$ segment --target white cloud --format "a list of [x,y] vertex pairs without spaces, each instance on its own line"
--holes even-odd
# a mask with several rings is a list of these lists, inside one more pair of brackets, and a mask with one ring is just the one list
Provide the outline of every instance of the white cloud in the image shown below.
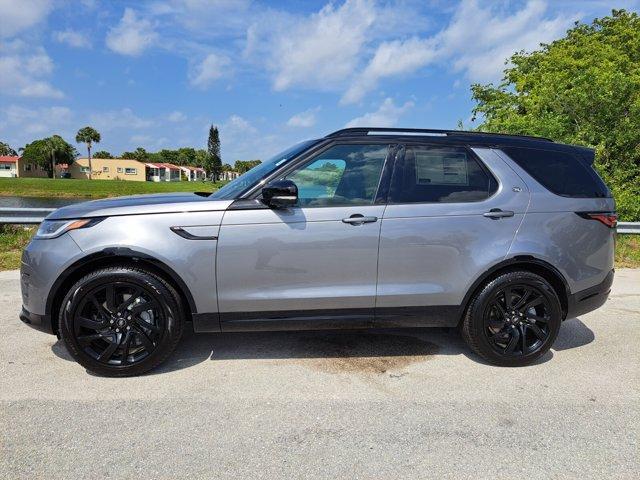
[[519,50],[531,51],[539,47],[539,43],[546,43],[560,37],[577,19],[578,15],[565,15],[547,18],[547,3],[541,0],[529,0],[523,8],[512,14],[490,8],[483,8],[477,0],[464,0],[458,7],[449,26],[437,36],[440,46],[440,54],[444,60],[451,59],[455,71],[461,71],[472,81],[484,82],[499,79],[506,59]]
[[522,8],[511,13],[503,8],[504,4],[481,3],[477,0],[463,0],[457,7],[448,26],[432,36],[423,38],[415,36],[405,40],[385,41],[378,45],[373,56],[365,68],[353,77],[351,84],[341,99],[342,104],[358,102],[368,93],[376,88],[380,79],[410,74],[435,63],[450,67],[457,72],[462,72],[471,81],[484,82],[500,79],[506,59],[519,50],[532,50],[538,48],[540,43],[548,42],[561,36],[579,15],[559,15],[549,19],[547,12],[547,3],[541,0],[529,0]]
[[89,116],[90,124],[100,131],[110,131],[118,129],[142,129],[152,127],[157,123],[154,120],[142,118],[138,116],[129,108],[124,108],[120,110],[113,110],[102,112],[97,112],[93,113]]
[[64,94],[50,84],[47,80],[54,68],[54,63],[42,48],[31,49],[25,42],[16,41],[0,45],[0,91],[5,94],[26,97],[55,98],[62,98]]
[[194,67],[190,75],[190,83],[194,86],[205,89],[225,74],[231,62],[227,57],[213,53],[210,53],[205,57],[203,61]]
[[65,44],[75,48],[91,48],[92,44],[91,40],[86,34],[70,29],[65,29],[67,30],[54,32],[53,37],[57,42]]
[[306,128],[313,127],[316,123],[316,114],[320,108],[316,107],[317,108],[310,109],[292,116],[287,122],[287,126],[293,127]]
[[371,60],[362,73],[358,75],[342,98],[341,103],[351,103],[359,101],[370,91],[376,87],[380,78],[402,75],[415,71],[433,61],[436,56],[436,41],[432,39],[422,39],[414,37],[404,41],[397,40],[380,44]]
[[248,32],[247,55],[256,57],[260,62],[265,61],[268,69],[273,75],[273,85],[276,90],[284,90],[294,86],[310,87],[325,90],[342,85],[352,74],[358,65],[362,50],[367,40],[367,34],[376,17],[376,8],[371,0],[348,0],[337,8],[332,2],[322,8],[319,12],[305,18],[289,18],[281,16],[277,25],[272,22],[261,22],[253,25]]
[[247,120],[240,116],[234,114],[223,124],[222,129],[231,134],[244,133],[254,133],[258,130]]
[[0,0],[0,37],[10,37],[20,32],[37,24],[46,18],[52,8],[52,2],[49,0]]
[[12,143],[20,146],[35,139],[35,137],[48,136],[55,134],[65,134],[73,120],[73,113],[69,108],[61,106],[34,108],[28,108],[17,105],[10,105],[0,111],[0,128],[6,132],[14,132]]
[[376,111],[367,113],[348,122],[344,127],[393,127],[397,124],[401,116],[413,107],[414,103],[410,101],[405,102],[402,106],[396,106],[393,100],[388,96],[380,105]]
[[149,19],[140,18],[132,8],[125,8],[124,14],[118,25],[110,29],[106,38],[106,45],[113,51],[122,55],[137,56],[141,54],[148,48],[156,43],[158,39],[158,35],[155,31],[152,23]]
[[178,123],[179,122],[183,122],[188,118],[185,114],[177,110],[172,112],[167,116],[167,120],[170,122]]

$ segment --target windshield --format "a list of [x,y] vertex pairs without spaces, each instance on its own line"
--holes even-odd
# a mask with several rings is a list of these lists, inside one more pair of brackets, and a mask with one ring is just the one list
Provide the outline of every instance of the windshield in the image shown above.
[[254,185],[262,179],[270,174],[277,168],[289,160],[295,157],[317,142],[319,140],[309,140],[297,144],[265,161],[261,163],[227,184],[212,194],[209,198],[223,200],[229,200],[237,198],[243,192]]

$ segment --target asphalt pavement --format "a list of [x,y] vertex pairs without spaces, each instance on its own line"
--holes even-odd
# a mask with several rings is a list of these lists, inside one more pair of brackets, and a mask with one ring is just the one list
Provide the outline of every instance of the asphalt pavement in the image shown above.
[[0,478],[92,479],[129,478],[301,479],[308,478],[381,479],[542,478],[619,479],[640,477],[640,270],[618,270],[610,299],[602,309],[564,323],[553,349],[538,364],[524,368],[496,368],[473,356],[456,333],[441,329],[356,332],[319,332],[186,335],[172,359],[148,376],[122,379],[101,378],[90,374],[72,360],[58,339],[28,328],[19,321],[20,298],[18,272],[0,272]]

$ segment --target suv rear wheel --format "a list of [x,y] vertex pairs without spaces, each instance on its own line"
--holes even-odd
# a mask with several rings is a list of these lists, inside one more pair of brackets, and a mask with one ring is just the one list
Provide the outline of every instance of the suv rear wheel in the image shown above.
[[467,309],[462,325],[462,336],[471,349],[490,363],[501,366],[521,366],[530,364],[547,352],[555,341],[561,324],[562,316],[561,305],[557,294],[551,285],[542,277],[527,271],[513,271],[503,274],[490,281],[475,295]]
[[60,330],[62,338],[69,352],[79,363],[92,372],[107,376],[125,376],[141,374],[159,365],[173,352],[182,334],[184,320],[178,293],[163,279],[145,270],[127,266],[99,269],[85,276],[74,285],[63,300],[60,313]]

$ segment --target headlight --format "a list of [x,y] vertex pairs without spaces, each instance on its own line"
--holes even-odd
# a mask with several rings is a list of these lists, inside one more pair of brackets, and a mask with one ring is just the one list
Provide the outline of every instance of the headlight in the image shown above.
[[92,218],[90,219],[68,220],[44,220],[39,227],[34,238],[43,239],[48,239],[55,238],[69,231],[77,229],[90,227],[102,221],[102,218]]

